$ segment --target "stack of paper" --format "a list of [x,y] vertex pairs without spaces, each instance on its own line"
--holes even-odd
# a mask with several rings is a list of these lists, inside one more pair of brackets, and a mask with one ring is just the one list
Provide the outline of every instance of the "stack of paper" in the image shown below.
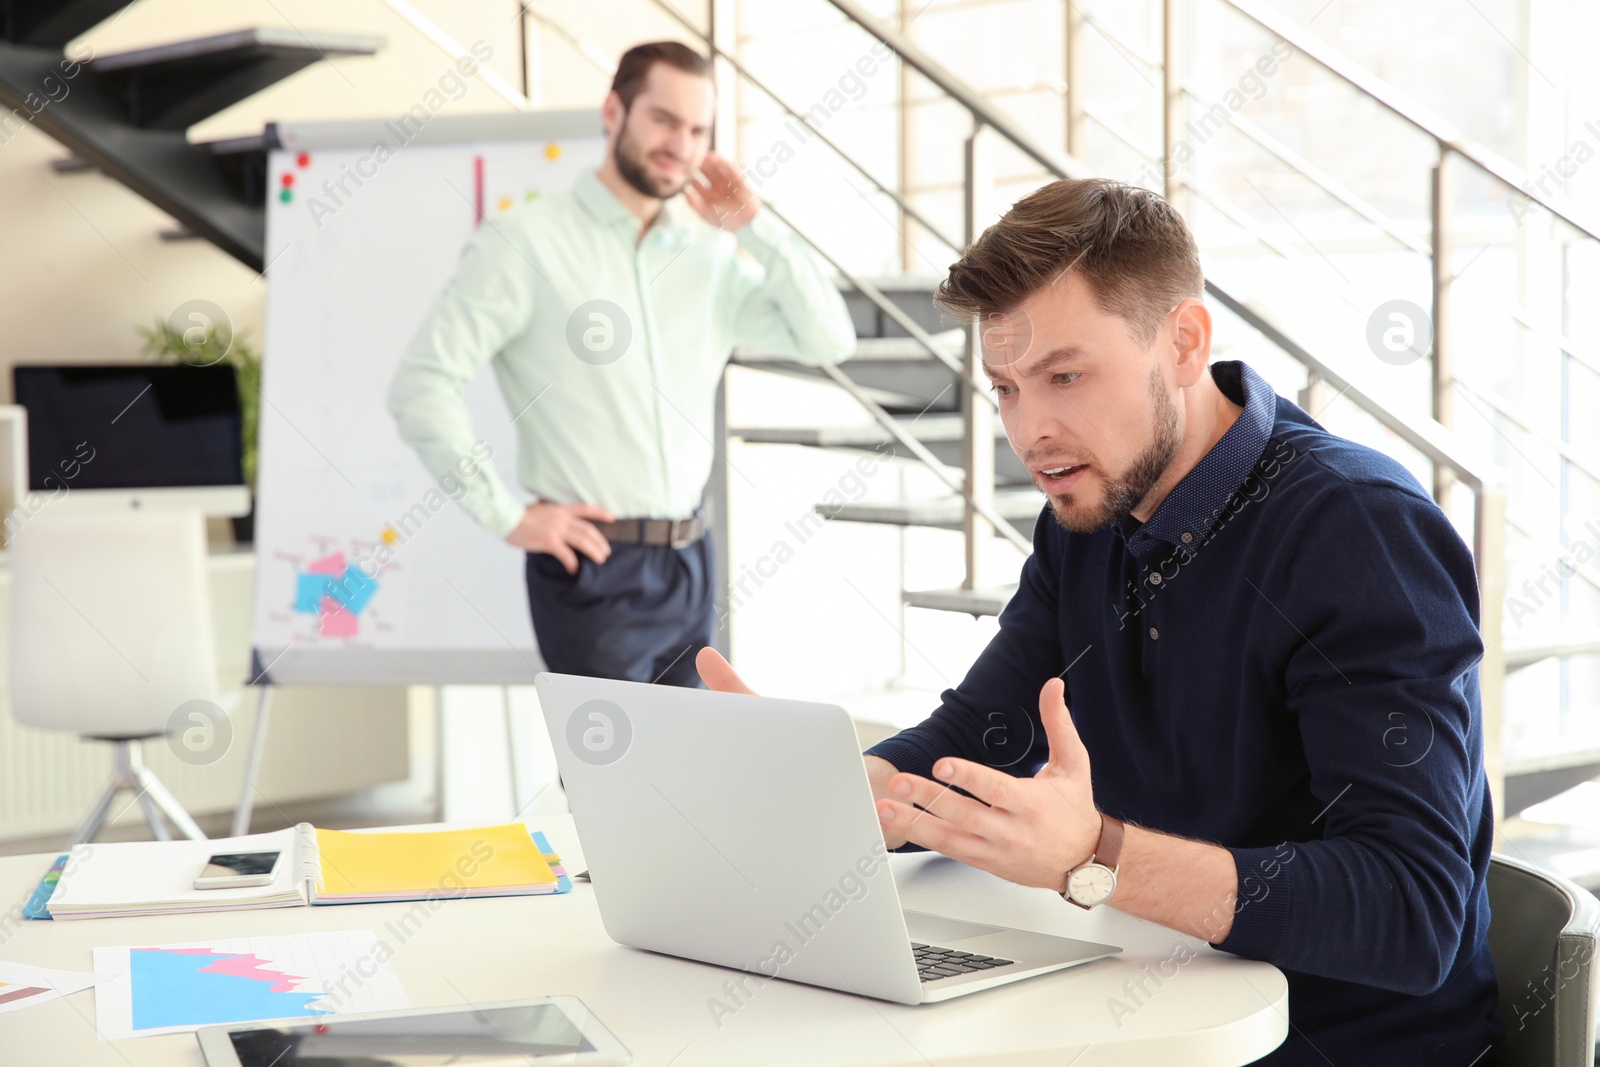
[[[280,831],[234,838],[191,841],[97,843],[81,857],[70,857],[46,906],[52,919],[68,919],[303,906],[308,903],[300,861],[300,834],[295,827]],[[274,851],[283,853],[273,882],[266,886],[196,890],[193,884],[213,854]]]

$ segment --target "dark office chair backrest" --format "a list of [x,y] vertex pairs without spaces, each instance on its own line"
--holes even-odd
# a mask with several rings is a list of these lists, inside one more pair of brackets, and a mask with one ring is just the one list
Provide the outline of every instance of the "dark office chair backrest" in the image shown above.
[[1496,853],[1492,858],[1487,880],[1492,917],[1488,934],[1499,986],[1500,1002],[1507,1029],[1507,1039],[1495,1052],[1495,1062],[1522,1067],[1593,1067],[1595,1061],[1596,1015],[1600,992],[1595,955],[1600,934],[1600,900],[1568,879]]

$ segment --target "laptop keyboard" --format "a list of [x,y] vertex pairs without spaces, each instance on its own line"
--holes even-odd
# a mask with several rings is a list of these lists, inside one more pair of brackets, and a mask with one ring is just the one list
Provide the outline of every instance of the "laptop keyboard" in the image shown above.
[[928,982],[958,975],[1010,965],[1012,960],[988,956],[918,943],[911,943],[921,982]]

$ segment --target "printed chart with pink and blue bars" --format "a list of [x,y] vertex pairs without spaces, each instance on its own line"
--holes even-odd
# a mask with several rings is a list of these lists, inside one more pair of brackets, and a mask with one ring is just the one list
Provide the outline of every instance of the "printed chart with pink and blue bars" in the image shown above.
[[190,1031],[202,1026],[407,1008],[411,1002],[387,961],[388,953],[371,930],[366,930],[161,945],[142,945],[94,949],[95,970],[117,976],[96,989],[97,1023],[104,1037],[117,1038]]

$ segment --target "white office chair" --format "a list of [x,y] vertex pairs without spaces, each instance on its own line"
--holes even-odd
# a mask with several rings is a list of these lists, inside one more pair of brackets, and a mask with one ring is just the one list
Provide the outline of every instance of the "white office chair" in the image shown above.
[[162,814],[184,835],[195,840],[206,836],[168,790],[143,763],[141,741],[167,735],[173,711],[191,700],[217,700],[217,678],[206,573],[204,519],[198,511],[112,508],[70,495],[46,505],[14,534],[9,546],[11,565],[10,685],[13,716],[21,723],[114,743],[117,771],[73,836],[72,844],[91,840],[102,828],[121,789],[134,791],[156,838],[170,839]]
[[1491,914],[1488,936],[1499,986],[1500,1002],[1508,1037],[1486,1063],[1522,1067],[1588,1067],[1596,1062],[1596,1014],[1600,999],[1600,969],[1595,958],[1600,941],[1600,900],[1568,879],[1504,855],[1494,854],[1487,874]]

